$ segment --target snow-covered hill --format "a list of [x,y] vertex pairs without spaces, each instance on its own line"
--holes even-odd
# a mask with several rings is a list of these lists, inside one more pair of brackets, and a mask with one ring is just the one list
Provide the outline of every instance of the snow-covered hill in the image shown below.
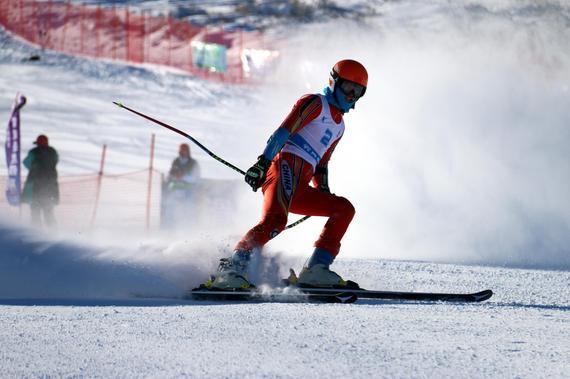
[[[60,175],[97,172],[101,145],[108,144],[107,172],[119,173],[145,167],[150,133],[157,134],[156,168],[166,171],[182,138],[119,109],[112,104],[116,99],[185,130],[228,161],[246,169],[262,150],[266,140],[301,94],[322,90],[332,63],[347,56],[361,60],[370,70],[370,84],[366,96],[346,118],[347,131],[331,162],[331,188],[352,200],[358,212],[346,236],[335,270],[369,288],[443,292],[493,289],[496,295],[485,304],[461,305],[365,301],[355,305],[257,304],[215,304],[170,300],[206,278],[242,232],[257,221],[261,198],[245,188],[240,196],[241,218],[235,223],[201,231],[200,225],[181,225],[177,233],[147,235],[100,228],[89,233],[34,231],[0,214],[0,369],[9,376],[359,377],[567,377],[570,358],[570,205],[567,194],[570,183],[570,111],[570,11],[566,3],[529,1],[399,2],[356,1],[343,4],[352,10],[372,9],[374,17],[344,18],[316,12],[313,21],[292,18],[266,31],[282,54],[280,62],[262,85],[231,87],[205,82],[155,67],[138,67],[62,56],[54,52],[40,52],[0,30],[0,119],[6,120],[17,90],[29,97],[23,112],[24,149],[30,148],[36,135],[45,132],[61,154]],[[300,269],[324,221],[314,218],[271,241],[263,255],[259,282],[277,283],[290,267]],[[205,177],[235,179],[235,173],[194,148]],[[256,22],[259,14],[235,18],[231,23]],[[154,7],[156,2],[127,2],[131,6]],[[140,300],[136,294],[152,295],[163,299]],[[41,61],[29,62],[26,58],[39,52]]]

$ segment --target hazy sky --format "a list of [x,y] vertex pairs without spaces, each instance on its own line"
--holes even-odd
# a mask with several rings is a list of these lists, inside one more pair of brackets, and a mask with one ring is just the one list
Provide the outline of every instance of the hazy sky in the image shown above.
[[[423,6],[405,2],[387,7],[384,15],[359,26],[351,22],[336,21],[302,28],[283,53],[282,65],[266,98],[270,98],[275,120],[272,125],[259,126],[264,131],[276,126],[300,93],[322,90],[331,67],[338,59],[353,58],[362,61],[368,69],[370,78],[367,94],[346,117],[347,130],[330,164],[332,190],[351,199],[357,208],[357,215],[346,236],[342,254],[375,257],[454,260],[521,265],[570,266],[570,100],[570,33],[568,19],[556,6],[510,8],[507,3],[495,12],[484,8],[433,4]],[[303,242],[313,240],[323,222],[316,222],[311,237],[296,231]],[[274,242],[277,248],[287,249],[287,242]]]

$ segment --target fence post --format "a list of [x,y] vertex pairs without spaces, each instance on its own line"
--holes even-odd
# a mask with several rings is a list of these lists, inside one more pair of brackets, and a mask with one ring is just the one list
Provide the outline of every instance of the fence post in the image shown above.
[[140,58],[140,59],[139,63],[144,63],[145,61],[145,41],[146,25],[144,16],[144,12],[141,11],[139,14],[139,24],[137,30],[138,33],[140,33],[140,39],[141,39],[138,43],[140,50],[138,51]]
[[239,82],[242,83],[244,82],[244,70],[242,58],[243,58],[244,42],[244,33],[243,29],[240,29],[240,45],[238,61],[239,63]]
[[130,62],[131,62],[130,45],[130,14],[128,6],[125,9],[125,23],[124,21],[125,27],[125,57],[125,61]]
[[67,0],[65,8],[65,12],[63,26],[62,30],[61,47],[61,52],[69,52],[65,47],[66,36],[67,32],[67,27],[69,23],[70,17],[70,9],[71,3],[70,5],[70,0]]
[[117,41],[116,30],[117,16],[115,4],[113,3],[112,9],[111,28],[112,30],[111,37],[113,41],[113,59],[116,60],[117,58],[116,52],[117,48],[116,39]]
[[41,29],[42,17],[41,12],[43,11],[43,7],[40,7],[40,4],[34,1],[33,6],[33,13],[32,18],[36,20],[30,24],[34,24],[35,30],[29,26],[32,32],[29,40],[33,43],[38,44],[42,50],[43,48],[41,33]]
[[32,42],[40,46],[40,49],[43,50],[44,48],[42,36],[41,32],[42,28],[42,24],[44,20],[43,14],[45,10],[43,5],[36,2],[34,4],[34,13],[32,17],[34,17],[36,22],[34,24],[35,31],[34,36],[35,39],[31,39]]
[[193,58],[192,41],[194,40],[195,36],[195,34],[194,33],[188,42],[189,46],[188,55],[189,63],[187,67],[188,67],[188,71],[193,74],[194,70],[193,62]]
[[168,66],[172,66],[172,62],[171,58],[172,52],[172,21],[170,16],[168,12],[167,14],[168,28]]
[[53,29],[52,10],[52,6],[53,0],[49,0],[48,3],[47,26],[46,29],[47,48],[52,49],[56,47],[52,45],[52,37]]
[[94,224],[95,221],[98,208],[101,189],[104,170],[106,151],[107,146],[104,144],[103,146],[101,159],[100,164],[100,169],[98,174],[97,183],[95,202],[91,219],[90,226],[92,228]]
[[150,58],[149,53],[149,47],[146,45],[149,41],[149,34],[147,26],[148,18],[147,14],[147,10],[142,10],[143,20],[143,63],[148,63]]
[[23,0],[19,0],[18,5],[19,10],[18,31],[21,36],[23,33],[24,28],[23,21]]
[[150,218],[151,198],[152,184],[153,170],[154,154],[155,138],[155,134],[152,134],[151,137],[150,158],[149,167],[149,173],[147,193],[146,216],[146,231],[148,232],[150,229]]
[[80,41],[79,55],[84,53],[84,18],[85,12],[84,5],[80,5],[75,7],[80,11],[79,20]]
[[[17,148],[21,159],[21,150],[22,146],[21,137],[21,133],[17,141]],[[20,201],[18,205],[19,211],[19,219],[22,220],[22,202],[20,197]],[[18,172],[22,172],[21,168],[22,164],[22,160],[18,158],[18,163],[19,167],[18,168]],[[22,193],[22,181],[20,180],[19,186],[18,190],[21,195]],[[18,95],[19,97],[19,92]]]
[[100,4],[97,4],[97,7],[95,15],[95,25],[94,29],[95,37],[95,45],[96,43],[95,51],[95,55],[98,59],[99,58],[101,53],[100,50],[100,36],[99,38],[100,31],[100,27],[101,9]]

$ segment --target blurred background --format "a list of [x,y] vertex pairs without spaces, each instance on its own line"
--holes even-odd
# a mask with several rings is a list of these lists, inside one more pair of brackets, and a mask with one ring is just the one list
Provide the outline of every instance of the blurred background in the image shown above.
[[[340,257],[431,261],[520,267],[569,269],[570,265],[570,7],[563,1],[204,1],[53,1],[6,0],[0,6],[0,119],[8,124],[17,92],[26,96],[28,102],[20,111],[22,160],[38,134],[47,134],[59,154],[60,205],[56,208],[58,230],[39,231],[50,238],[71,238],[90,244],[129,246],[140,258],[141,244],[148,257],[170,262],[201,258],[214,268],[216,259],[228,253],[241,235],[258,221],[262,195],[251,192],[236,172],[224,166],[184,138],[116,107],[111,101],[119,101],[185,131],[226,160],[245,170],[252,164],[297,99],[305,93],[322,92],[334,62],[351,57],[367,66],[370,80],[366,95],[345,118],[347,130],[329,165],[331,191],[350,199],[358,212],[345,237]],[[268,243],[268,252],[305,259],[326,220],[314,217]],[[188,196],[176,200],[173,212],[169,171],[181,143],[188,143],[200,169],[200,179],[177,189]],[[1,196],[0,215],[5,229],[28,224],[28,205],[12,206]],[[0,175],[2,194],[9,181],[7,168]],[[6,133],[0,133],[0,142],[7,143]]]

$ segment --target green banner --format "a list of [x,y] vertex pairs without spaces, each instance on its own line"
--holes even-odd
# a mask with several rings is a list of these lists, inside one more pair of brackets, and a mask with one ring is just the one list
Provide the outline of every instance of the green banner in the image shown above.
[[227,72],[227,48],[224,46],[219,44],[194,41],[192,44],[192,53],[193,65],[200,68],[208,69],[214,72]]

